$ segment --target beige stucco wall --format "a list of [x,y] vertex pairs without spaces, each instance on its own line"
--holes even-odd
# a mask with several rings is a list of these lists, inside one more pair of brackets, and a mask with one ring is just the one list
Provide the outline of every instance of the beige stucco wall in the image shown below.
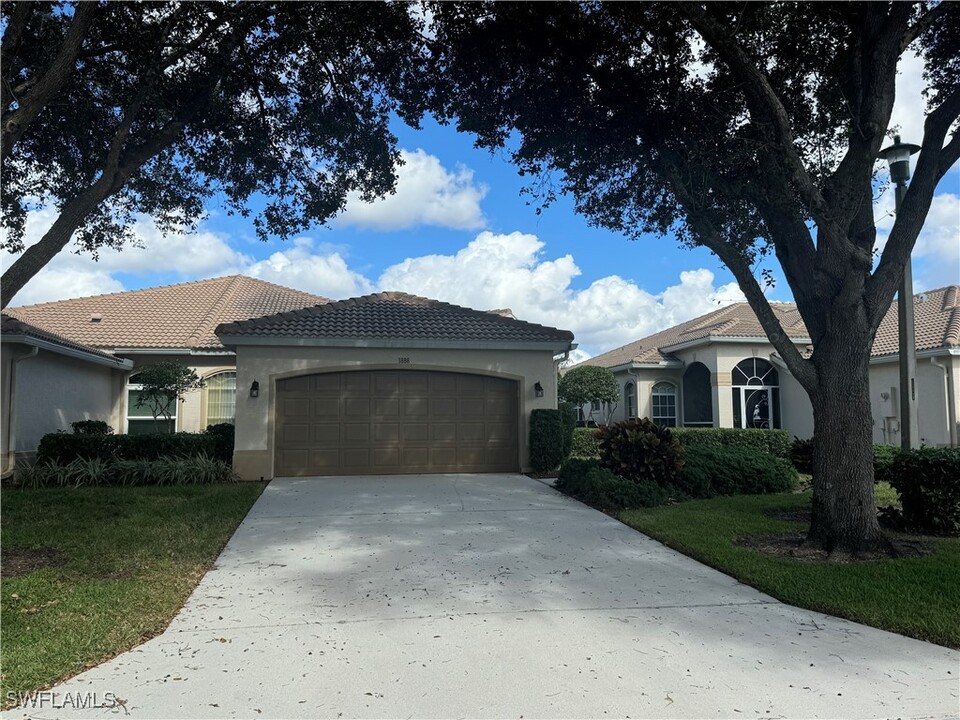
[[[950,423],[957,423],[957,418],[948,418],[947,385],[943,371],[932,364],[929,357],[922,357],[917,360],[916,378],[918,403],[918,426],[921,444],[936,446],[950,444]],[[899,430],[899,366],[895,361],[870,365],[871,403],[874,442],[899,445],[902,439]],[[957,357],[942,355],[936,359],[948,367],[954,379],[954,395],[960,382],[960,364]],[[881,393],[890,393],[898,399],[894,404],[882,398]],[[955,401],[955,408],[960,407],[960,402]]]
[[[368,369],[441,370],[497,375],[518,381],[520,396],[520,419],[519,426],[520,470],[529,470],[528,432],[530,411],[537,408],[555,408],[557,404],[556,368],[550,351],[479,350],[392,348],[240,346],[237,351],[237,416],[234,467],[243,479],[254,480],[272,477],[274,441],[274,389],[277,379],[319,372]],[[249,398],[249,388],[255,379],[259,384],[259,398]],[[544,389],[543,398],[535,398],[533,385],[539,381]],[[408,361],[400,365],[400,358]]]
[[[104,420],[116,428],[117,412],[114,389],[124,375],[123,371],[40,349],[35,357],[30,357],[17,362],[15,372],[11,369],[16,357],[26,354],[31,349],[25,345],[10,343],[2,345],[2,377],[4,397],[3,408],[2,448],[5,470],[11,460],[10,453],[28,456],[34,452],[43,435],[61,430],[71,431],[71,423],[81,420]],[[15,387],[10,387],[12,373]]]

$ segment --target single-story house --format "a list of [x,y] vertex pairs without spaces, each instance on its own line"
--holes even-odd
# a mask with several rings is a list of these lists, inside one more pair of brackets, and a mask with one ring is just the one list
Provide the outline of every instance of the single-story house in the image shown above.
[[[70,429],[70,423],[82,419],[104,420],[118,432],[199,431],[216,422],[236,423],[235,467],[244,479],[329,474],[514,471],[528,469],[527,436],[531,409],[556,407],[556,368],[574,346],[572,333],[516,320],[506,311],[478,311],[400,293],[386,293],[337,302],[239,275],[176,285],[7,309],[0,348],[3,363],[3,427],[4,472],[20,457],[30,457],[44,433]],[[187,394],[168,426],[156,423],[146,408],[136,408],[138,368],[160,360],[179,360],[205,379],[204,389]],[[49,334],[37,360],[31,347]]]
[[527,440],[532,409],[557,407],[557,365],[574,346],[571,332],[520,321],[502,312],[479,311],[402,293],[381,293],[218,326],[216,332],[224,346],[236,353],[238,393],[234,466],[243,478],[258,477],[403,473],[516,471],[529,468]]
[[[104,420],[118,433],[169,431],[199,432],[214,423],[234,421],[236,362],[234,353],[223,346],[213,332],[218,324],[327,302],[326,298],[239,275],[5,309],[0,345],[3,373],[2,427],[4,472],[10,470],[17,457],[30,458],[44,434],[64,430],[69,432],[73,421],[88,419]],[[162,360],[177,360],[192,368],[206,383],[202,390],[189,393],[176,409],[169,426],[158,425],[147,407],[136,408],[137,368]],[[60,345],[42,346],[37,356],[23,352],[41,335],[59,338]],[[54,351],[54,346],[68,349],[72,354]],[[21,332],[29,326],[34,333]]]
[[[801,439],[813,436],[812,410],[807,395],[776,352],[747,303],[736,303],[581,362],[611,369],[620,385],[621,399],[609,418],[614,421],[630,417],[649,417],[660,424],[689,427],[739,427],[782,428]],[[921,440],[926,445],[957,445],[960,401],[960,287],[955,285],[915,295],[915,319],[917,358],[918,423]],[[895,302],[877,329],[870,364],[870,389],[875,443],[900,444],[898,396],[899,372],[897,308]],[[811,341],[795,304],[773,302],[772,307],[786,333],[803,352],[810,352]],[[593,415],[602,415],[602,409],[596,406]],[[592,408],[583,408],[581,412],[588,416]]]

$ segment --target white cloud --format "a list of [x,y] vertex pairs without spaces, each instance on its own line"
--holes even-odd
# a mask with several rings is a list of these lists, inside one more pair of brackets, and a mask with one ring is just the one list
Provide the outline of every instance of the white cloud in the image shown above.
[[926,112],[926,101],[922,94],[927,82],[923,79],[924,60],[915,52],[908,48],[899,60],[895,89],[896,95],[889,125],[891,129],[897,127],[903,141],[920,145],[924,134],[924,123]]
[[331,298],[340,299],[370,293],[374,286],[362,275],[350,269],[339,251],[325,251],[318,247],[319,252],[314,253],[314,242],[307,237],[295,240],[291,248],[274,253],[268,258],[245,267],[242,274]]
[[488,189],[485,185],[473,183],[473,170],[461,165],[453,173],[443,167],[439,159],[421,149],[413,151],[400,150],[404,165],[398,168],[398,179],[395,193],[373,203],[365,203],[356,195],[349,197],[346,209],[338,218],[338,223],[378,230],[399,230],[421,225],[427,225],[457,229],[479,229],[487,223],[479,206]]
[[667,288],[663,293],[653,294],[617,275],[600,278],[581,291],[571,288],[571,281],[581,273],[570,254],[551,260],[541,258],[544,243],[535,236],[517,232],[505,235],[484,232],[454,255],[433,255],[410,259],[386,269],[377,284],[383,290],[400,290],[480,309],[509,308],[521,319],[572,330],[586,351],[601,351],[623,344],[743,298],[735,283],[715,288],[713,272],[703,269],[681,273],[679,284]]

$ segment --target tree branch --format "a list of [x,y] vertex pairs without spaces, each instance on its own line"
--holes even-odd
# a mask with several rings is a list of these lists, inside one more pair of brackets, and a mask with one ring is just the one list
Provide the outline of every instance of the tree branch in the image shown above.
[[14,58],[19,49],[26,26],[30,16],[37,6],[34,2],[17,2],[14,6],[14,10],[6,26],[0,46],[0,67],[4,72],[3,80],[0,84],[0,107],[5,113],[16,97],[16,93],[12,90],[8,77],[8,73],[13,76]]
[[949,2],[942,1],[929,10],[904,32],[900,44],[900,52],[905,51],[910,44],[931,27],[948,11],[950,4]]
[[50,65],[36,84],[32,86],[25,97],[17,99],[18,109],[3,114],[0,131],[0,160],[5,160],[11,153],[14,146],[52,98],[60,91],[75,69],[76,59],[94,15],[98,9],[97,2],[80,2],[75,6],[73,18],[57,56]]

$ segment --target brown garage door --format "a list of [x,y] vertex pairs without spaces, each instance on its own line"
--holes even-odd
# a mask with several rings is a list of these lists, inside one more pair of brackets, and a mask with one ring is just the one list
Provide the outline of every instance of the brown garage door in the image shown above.
[[275,476],[288,476],[517,471],[519,467],[518,444],[518,390],[516,381],[458,373],[409,371],[358,371],[301,376],[277,382]]

